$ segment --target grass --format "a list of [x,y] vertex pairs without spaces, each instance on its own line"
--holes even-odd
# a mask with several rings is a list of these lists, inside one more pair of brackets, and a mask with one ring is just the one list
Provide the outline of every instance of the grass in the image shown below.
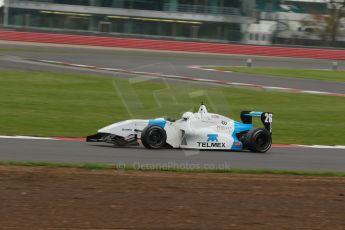
[[205,102],[211,112],[215,112],[239,120],[240,110],[270,111],[274,113],[273,130],[273,143],[279,143],[343,145],[345,125],[344,119],[345,109],[345,98],[328,96],[262,91],[250,89],[195,85],[185,83],[167,84],[162,81],[155,80],[147,81],[132,81],[108,77],[85,76],[70,74],[42,72],[0,71],[0,135],[64,136],[69,137],[80,137],[96,133],[99,128],[117,121],[133,118],[151,118],[169,116],[175,118],[180,117],[182,112],[194,110],[198,108],[201,101]]
[[150,172],[154,171],[165,172],[195,173],[222,173],[245,174],[255,174],[262,175],[266,174],[281,175],[310,176],[342,177],[345,177],[345,172],[320,172],[306,171],[284,170],[257,169],[209,169],[195,168],[189,169],[185,167],[181,168],[175,167],[141,167],[130,165],[131,164],[125,165],[108,164],[88,163],[82,164],[62,163],[42,162],[8,161],[0,161],[0,166],[9,166],[32,167],[62,168],[80,169],[91,170],[112,170],[135,171],[139,171]]
[[276,76],[296,78],[307,79],[311,79],[336,82],[345,83],[345,71],[339,71],[341,70],[335,71],[320,70],[302,69],[298,69],[276,68],[261,68],[257,67],[253,68],[243,67],[215,67],[214,69],[225,71],[229,71],[241,73],[260,75],[272,76]]

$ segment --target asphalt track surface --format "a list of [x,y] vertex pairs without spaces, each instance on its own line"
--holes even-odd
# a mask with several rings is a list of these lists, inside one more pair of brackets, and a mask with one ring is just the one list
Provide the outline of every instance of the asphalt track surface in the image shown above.
[[345,149],[339,149],[286,148],[273,147],[269,152],[263,154],[247,152],[213,151],[184,150],[176,149],[150,150],[139,147],[122,148],[114,147],[109,144],[95,144],[78,141],[33,140],[9,139],[0,139],[0,160],[13,161],[41,161],[71,163],[108,163],[122,165],[130,164],[136,167],[160,169],[158,168],[177,167],[191,169],[198,169],[202,168],[215,169],[233,168],[252,169],[300,170],[345,172]]
[[[269,169],[321,171],[340,171],[345,172],[345,149],[287,148],[272,148],[270,152],[265,154],[260,154],[245,152],[207,151],[163,150],[154,151],[140,148],[115,148],[109,145],[95,144],[89,144],[78,141],[26,140],[14,139],[0,139],[0,160],[65,162],[78,163],[109,163],[143,165],[149,165],[149,167],[170,166],[168,167],[223,168]],[[202,54],[178,53],[113,49],[53,46],[28,44],[4,43],[0,42],[0,69],[31,70],[104,75],[109,77],[110,73],[100,71],[84,70],[76,68],[56,66],[37,63],[23,62],[22,58],[30,58],[51,60],[104,67],[187,76],[209,79],[225,80],[242,83],[260,84],[269,86],[286,87],[308,90],[326,91],[336,93],[345,93],[345,84],[323,81],[298,79],[279,77],[269,77],[230,73],[213,72],[187,68],[192,65],[212,65],[243,66],[248,57],[240,56]],[[332,61],[326,60],[256,57],[252,57],[255,66],[295,68],[330,69]],[[345,62],[339,62],[339,69],[345,69]],[[129,77],[119,74],[110,74],[116,77]]]

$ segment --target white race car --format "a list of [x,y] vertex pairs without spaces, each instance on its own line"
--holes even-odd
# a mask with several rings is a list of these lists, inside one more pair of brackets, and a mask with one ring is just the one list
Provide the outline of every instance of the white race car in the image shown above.
[[[88,142],[102,142],[111,143],[119,146],[142,145],[147,148],[151,149],[170,148],[196,149],[215,150],[249,150],[255,152],[265,152],[269,150],[272,144],[272,113],[268,112],[244,111],[240,114],[242,122],[238,122],[224,116],[212,113],[208,113],[206,106],[202,104],[197,113],[185,112],[180,120],[173,121],[168,119],[160,118],[148,120],[135,119],[118,122],[100,129],[98,134],[86,137]],[[262,128],[254,128],[252,121],[252,117],[260,117],[264,127]]]

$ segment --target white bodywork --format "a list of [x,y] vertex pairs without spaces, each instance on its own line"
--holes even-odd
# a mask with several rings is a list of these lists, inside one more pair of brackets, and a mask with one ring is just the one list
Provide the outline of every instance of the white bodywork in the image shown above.
[[[140,136],[142,130],[149,125],[157,125],[162,127],[166,131],[167,137],[167,144],[174,148],[199,149],[231,149],[234,145],[241,147],[242,143],[237,140],[233,137],[235,126],[235,121],[231,119],[218,114],[208,113],[205,106],[201,105],[197,113],[186,112],[182,118],[174,122],[167,121],[162,118],[151,120],[142,120],[136,119],[119,122],[103,128],[98,131],[100,133],[105,133],[117,135],[125,138],[132,135]],[[253,126],[250,124],[249,128]]]

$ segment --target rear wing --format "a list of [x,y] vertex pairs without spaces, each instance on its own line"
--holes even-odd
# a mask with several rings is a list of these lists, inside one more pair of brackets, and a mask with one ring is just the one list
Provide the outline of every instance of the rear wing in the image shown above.
[[272,132],[272,121],[273,115],[271,112],[267,112],[249,111],[242,111],[241,114],[241,119],[244,124],[252,124],[252,118],[255,117],[260,117],[263,124],[266,130],[267,129],[271,134]]

